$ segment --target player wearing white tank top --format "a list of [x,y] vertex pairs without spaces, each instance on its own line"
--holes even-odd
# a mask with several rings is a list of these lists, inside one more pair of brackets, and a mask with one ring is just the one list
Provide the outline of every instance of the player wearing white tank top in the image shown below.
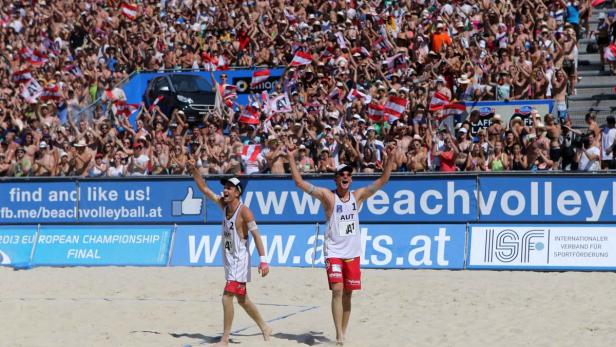
[[224,330],[221,340],[216,346],[228,346],[234,313],[233,298],[236,297],[239,303],[260,328],[265,340],[269,340],[272,330],[263,319],[259,312],[246,293],[246,283],[250,281],[250,263],[249,238],[251,234],[260,257],[259,272],[263,277],[269,273],[269,267],[265,257],[264,247],[253,214],[249,208],[240,202],[240,198],[243,188],[238,178],[234,177],[220,181],[224,185],[223,196],[216,195],[206,184],[195,164],[195,159],[189,159],[188,167],[193,176],[197,186],[205,195],[209,199],[213,201],[223,210],[224,218],[222,225],[222,249],[226,283],[223,294]]
[[361,204],[388,182],[391,172],[397,164],[396,160],[397,156],[395,142],[386,147],[387,158],[382,175],[370,185],[354,191],[350,190],[353,168],[344,164],[337,166],[334,178],[336,185],[335,190],[315,186],[303,180],[295,163],[295,148],[289,148],[288,155],[292,177],[297,187],[319,200],[323,207],[327,220],[327,229],[325,235],[324,250],[329,286],[332,293],[331,305],[333,319],[336,331],[336,341],[339,346],[344,343],[351,311],[351,300],[353,290],[361,289],[360,257],[362,250],[358,215]]

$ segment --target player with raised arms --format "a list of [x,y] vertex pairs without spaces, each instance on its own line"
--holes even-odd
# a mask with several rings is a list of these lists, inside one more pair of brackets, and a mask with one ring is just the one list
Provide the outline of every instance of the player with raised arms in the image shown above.
[[332,294],[331,307],[336,333],[336,345],[343,345],[351,312],[352,291],[361,289],[360,257],[362,252],[361,241],[361,234],[359,226],[359,211],[362,203],[376,192],[388,182],[391,172],[396,164],[396,155],[393,144],[387,147],[388,154],[382,175],[368,186],[354,191],[350,190],[352,179],[353,168],[345,164],[337,166],[334,178],[336,185],[335,190],[315,186],[303,180],[295,163],[295,148],[289,148],[288,153],[288,158],[293,179],[298,188],[316,198],[322,203],[327,221],[323,250],[329,285]]
[[222,225],[222,251],[226,282],[222,299],[224,315],[224,329],[221,341],[215,346],[228,346],[234,314],[233,300],[235,296],[239,304],[256,323],[260,329],[266,341],[270,339],[272,330],[263,319],[254,303],[249,299],[246,290],[246,284],[251,278],[251,270],[249,246],[249,233],[251,233],[261,260],[257,270],[263,278],[269,273],[269,267],[265,255],[264,248],[255,219],[251,210],[240,202],[240,197],[243,191],[243,185],[237,177],[228,178],[220,181],[224,186],[223,195],[219,196],[209,189],[195,164],[195,159],[190,159],[188,165],[198,188],[202,191],[207,198],[213,201],[223,210],[224,218]]

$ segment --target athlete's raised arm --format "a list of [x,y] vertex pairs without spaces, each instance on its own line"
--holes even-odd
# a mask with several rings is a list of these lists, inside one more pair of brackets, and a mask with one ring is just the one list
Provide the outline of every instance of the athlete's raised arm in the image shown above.
[[213,192],[207,185],[201,174],[196,166],[195,158],[188,159],[187,168],[191,172],[195,182],[200,191],[209,199],[213,201],[222,208],[223,206],[222,198],[218,195]]
[[396,150],[390,147],[387,152],[387,156],[382,175],[371,184],[366,187],[361,188],[356,191],[355,194],[358,204],[360,205],[367,199],[375,193],[387,183],[390,177],[391,172],[397,166],[396,155]]
[[323,204],[330,205],[332,196],[332,193],[328,189],[321,187],[317,187],[310,183],[303,180],[295,162],[295,158],[296,148],[289,148],[287,152],[291,174],[296,186],[303,191],[321,201]]

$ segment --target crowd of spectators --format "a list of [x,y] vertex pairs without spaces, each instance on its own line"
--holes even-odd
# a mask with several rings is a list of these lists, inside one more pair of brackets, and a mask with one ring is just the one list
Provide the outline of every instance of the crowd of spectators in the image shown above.
[[[285,149],[297,145],[301,172],[333,172],[338,162],[353,165],[358,172],[380,172],[388,146],[395,146],[400,171],[596,170],[613,166],[612,153],[616,131],[613,120],[600,129],[591,111],[587,116],[588,129],[571,129],[566,113],[566,96],[576,93],[578,40],[589,35],[590,1],[565,2],[561,0],[367,1],[354,0],[322,1],[226,1],[222,0],[144,1],[137,3],[136,19],[117,1],[49,1],[17,2],[0,0],[0,176],[125,176],[155,174],[186,174],[186,161],[193,156],[204,174],[267,172],[277,174],[288,172]],[[135,123],[100,103],[88,117],[82,111],[98,98],[114,98],[108,93],[132,72],[143,70],[224,70],[230,67],[288,66],[298,51],[311,54],[311,64],[287,68],[275,92],[289,94],[293,112],[262,115],[260,124],[250,125],[238,122],[243,106],[221,107],[196,124],[188,124],[180,111],[165,115],[158,107],[140,107]],[[532,124],[515,118],[508,122],[496,114],[486,127],[475,132],[472,113],[467,119],[456,119],[449,127],[438,121],[440,114],[429,109],[435,91],[453,101],[535,99],[552,98],[556,103],[557,114],[540,116],[534,112]],[[396,122],[373,122],[367,114],[366,98],[382,104],[393,95],[409,100],[406,109]],[[605,14],[609,42],[614,42],[614,13]],[[365,97],[346,99],[349,91],[358,90]],[[30,87],[30,78],[40,84],[41,91]],[[224,78],[215,85],[226,85]]]

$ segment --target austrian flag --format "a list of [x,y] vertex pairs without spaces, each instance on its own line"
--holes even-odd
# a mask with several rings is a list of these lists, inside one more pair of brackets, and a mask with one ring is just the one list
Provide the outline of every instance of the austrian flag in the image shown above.
[[445,105],[449,104],[449,98],[445,95],[437,91],[438,92],[435,92],[430,102],[429,109],[429,111],[434,111],[444,109]]
[[382,122],[384,117],[384,106],[379,104],[371,103],[368,106],[367,111],[369,119],[373,122]]
[[260,121],[259,118],[259,113],[257,109],[255,107],[251,106],[247,106],[242,112],[240,115],[239,120],[240,123],[256,125],[258,125]]
[[389,123],[392,123],[400,118],[401,115],[405,112],[407,104],[407,100],[403,98],[395,96],[391,96],[385,104],[384,107],[384,114],[388,116]]
[[266,70],[259,70],[254,72],[252,76],[251,86],[255,86],[261,83],[266,81],[270,77],[270,73],[269,69],[264,69]]
[[298,51],[293,58],[293,59],[290,64],[290,66],[300,66],[307,65],[311,63],[313,58],[310,54],[302,51]]
[[121,10],[121,14],[131,20],[135,20],[137,18],[138,14],[138,6],[136,5],[126,3],[122,3],[120,6]]
[[25,69],[23,70],[17,71],[13,73],[12,77],[12,81],[15,83],[19,84],[28,82],[29,80],[33,78],[33,77],[30,70],[29,69]]

